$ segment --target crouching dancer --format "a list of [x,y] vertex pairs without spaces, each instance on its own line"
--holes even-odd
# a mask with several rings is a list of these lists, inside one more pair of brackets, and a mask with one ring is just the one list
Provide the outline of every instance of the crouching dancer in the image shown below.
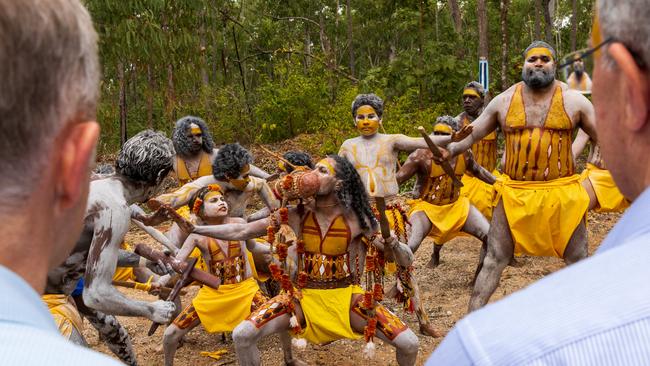
[[[409,219],[412,229],[408,244],[411,250],[415,253],[426,236],[431,236],[434,240],[434,251],[427,267],[434,268],[439,264],[439,255],[443,244],[461,232],[469,233],[482,241],[481,254],[473,282],[481,267],[487,248],[487,236],[490,225],[488,221],[478,209],[471,203],[469,198],[461,195],[461,189],[453,185],[451,177],[446,174],[440,165],[433,160],[433,155],[429,149],[418,149],[410,155],[405,163],[397,173],[397,179],[401,184],[417,173],[417,187],[419,199],[411,202],[411,208],[409,212]],[[495,182],[495,177],[475,161],[472,150],[468,150],[450,162],[459,181],[467,171],[481,181],[490,185]],[[454,132],[459,130],[459,121],[450,116],[443,116],[438,118],[434,128],[434,135],[450,135]]]
[[[246,245],[251,252],[257,244],[255,240],[242,241],[234,240],[219,240],[191,233],[187,238],[177,256],[178,260],[185,261],[195,248],[199,249],[210,273],[220,278],[221,285],[216,289],[204,285],[193,300],[165,330],[163,342],[165,365],[173,365],[174,355],[182,337],[192,329],[201,324],[209,333],[222,332],[230,332],[254,310],[268,299],[260,291],[257,281],[253,277],[251,266],[246,253]],[[191,212],[196,215],[198,224],[217,225],[246,222],[241,218],[228,217],[229,208],[220,186],[215,184],[200,188],[190,201]]]
[[[376,275],[384,264],[377,261],[384,244],[393,251],[398,264],[407,266],[412,263],[413,255],[406,244],[400,243],[393,236],[385,239],[375,235],[366,247],[362,238],[373,236],[377,226],[366,192],[358,174],[350,162],[341,157],[332,156],[320,161],[313,171],[295,172],[280,184],[282,188],[296,191],[294,197],[306,198],[315,195],[314,200],[294,208],[282,208],[268,218],[245,224],[232,224],[212,226],[196,226],[195,233],[227,240],[243,240],[258,237],[268,231],[295,235],[295,245],[289,246],[295,262],[294,280],[290,281],[289,276],[276,266],[274,277],[282,279],[283,292],[265,303],[234,329],[233,337],[240,365],[260,365],[260,353],[256,344],[262,337],[275,333],[284,333],[291,330],[295,337],[305,339],[316,344],[323,344],[340,339],[357,339],[365,336],[368,350],[373,347],[372,338],[376,336],[397,348],[397,360],[400,365],[414,365],[418,350],[418,338],[398,317],[376,301],[380,300],[384,292]],[[288,248],[286,244],[276,242],[275,247],[281,261]],[[362,277],[366,279],[366,292],[360,286]]]
[[[172,302],[156,301],[152,303],[125,298],[111,283],[118,260],[119,248],[129,228],[131,217],[130,203],[144,202],[155,194],[163,180],[171,169],[174,151],[171,141],[160,133],[147,130],[136,134],[124,144],[116,162],[116,175],[91,182],[83,229],[76,245],[66,260],[59,266],[49,271],[45,291],[46,295],[59,295],[65,300],[73,292],[80,278],[84,278],[83,300],[85,304],[78,309],[99,332],[108,347],[126,364],[135,365],[136,361],[128,334],[113,315],[142,316],[163,324],[171,320],[175,307]],[[83,344],[83,338],[74,321],[79,325],[80,317],[60,316],[58,320],[72,323],[75,328],[70,339]],[[61,315],[77,314],[74,306],[70,305],[67,312],[61,311],[61,302],[52,302],[52,312]]]

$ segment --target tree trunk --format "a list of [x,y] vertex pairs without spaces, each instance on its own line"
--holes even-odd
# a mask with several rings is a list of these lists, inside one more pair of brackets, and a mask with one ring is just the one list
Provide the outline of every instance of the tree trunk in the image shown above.
[[208,67],[207,58],[206,32],[205,25],[205,18],[206,16],[204,7],[200,15],[201,26],[200,24],[199,38],[200,56],[200,60],[201,64],[200,69],[202,84],[204,87],[208,87],[209,85]]
[[223,77],[223,84],[225,87],[228,83],[228,67],[227,69],[228,61],[228,57],[226,53],[227,41],[227,27],[226,20],[224,17],[223,21],[222,42],[221,53],[221,57]]
[[351,10],[351,0],[347,0],[346,12],[347,22],[347,44],[349,52],[349,61],[350,75],[356,78],[355,71],[355,56],[353,42],[353,28]]
[[542,0],[535,0],[535,17],[534,26],[535,40],[540,40],[542,39],[541,30],[541,20],[542,4]]
[[[418,34],[418,71],[422,73],[424,68],[423,53],[424,44],[423,37],[424,27],[423,23],[424,21],[423,17],[424,11],[424,0],[419,0],[419,11]],[[418,103],[419,109],[422,110],[423,106],[424,95],[424,91],[423,78],[419,76],[418,81],[419,86]]]
[[488,57],[488,34],[487,13],[486,0],[478,0],[477,5],[477,9],[478,13],[477,15],[478,21],[479,43],[479,57],[487,59]]
[[147,83],[148,87],[146,104],[147,112],[147,125],[149,129],[154,129],[153,114],[153,103],[154,89],[155,91],[152,72],[151,65],[147,62]]
[[543,0],[543,12],[545,24],[545,38],[548,43],[552,45],[554,44],[553,36],[552,32],[553,28],[553,18],[551,12],[550,6],[551,0]]
[[250,123],[254,121],[254,117],[251,108],[249,104],[248,92],[247,92],[245,76],[242,64],[240,55],[239,53],[237,40],[234,26],[233,25],[232,30],[233,42],[235,49],[237,60],[237,62],[239,69],[244,95],[245,103],[249,116]]
[[127,112],[126,89],[126,83],[124,69],[124,63],[120,60],[117,65],[118,69],[119,95],[119,103],[120,125],[120,146],[124,145],[127,139]]
[[449,2],[450,10],[454,27],[455,32],[457,33],[461,33],[462,21],[458,0],[449,0]]
[[175,123],[176,119],[175,97],[174,76],[174,69],[172,64],[168,62],[167,69],[167,113],[168,119],[171,123]]
[[507,74],[508,68],[508,46],[507,23],[508,9],[510,0],[501,0],[500,5],[501,37],[502,35],[501,72],[501,76],[500,89],[501,91],[505,90],[508,86]]
[[570,39],[571,46],[571,50],[572,52],[576,51],[577,35],[578,23],[577,19],[578,13],[578,1],[576,0],[572,0],[572,14],[571,23],[572,27]]

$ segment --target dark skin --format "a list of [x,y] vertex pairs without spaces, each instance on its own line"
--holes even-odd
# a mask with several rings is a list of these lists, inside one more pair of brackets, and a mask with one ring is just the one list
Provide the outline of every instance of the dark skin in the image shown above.
[[465,112],[473,118],[478,117],[482,109],[484,103],[484,99],[470,94],[466,94],[462,96],[463,102],[463,108]]
[[[433,160],[433,155],[430,150],[420,149],[412,153],[397,174],[398,183],[401,183],[409,179],[414,175],[418,176],[415,183],[414,190],[418,197],[422,197],[425,188],[424,184],[430,174]],[[486,252],[487,239],[487,235],[489,228],[489,222],[474,206],[470,206],[470,211],[462,231],[470,234],[476,237],[483,242],[479,263],[474,277],[474,279],[480,270],[484,256]],[[412,227],[411,235],[409,238],[409,246],[414,253],[419,247],[422,241],[431,230],[433,225],[424,212],[419,211],[413,214],[409,217]],[[477,178],[489,184],[493,184],[496,180],[494,176],[488,171],[479,165],[474,159],[471,150],[467,150],[464,154],[466,166],[466,169],[473,173]],[[435,244],[431,260],[427,267],[434,268],[439,264],[439,256],[442,245]],[[450,160],[451,167],[455,168],[457,160],[457,156]]]

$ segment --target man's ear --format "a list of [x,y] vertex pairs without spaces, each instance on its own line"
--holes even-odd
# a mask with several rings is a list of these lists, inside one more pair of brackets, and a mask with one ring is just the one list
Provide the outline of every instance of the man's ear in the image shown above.
[[80,199],[86,199],[80,195],[83,191],[83,185],[87,185],[89,181],[90,170],[94,166],[96,147],[98,140],[100,128],[98,123],[94,121],[85,122],[72,124],[62,132],[62,137],[58,146],[59,154],[59,160],[57,174],[57,189],[59,209],[66,209],[72,207]]
[[608,51],[609,56],[613,59],[617,66],[623,79],[625,88],[624,92],[627,100],[625,111],[627,118],[624,118],[624,125],[633,131],[637,131],[643,128],[647,122],[650,105],[650,89],[648,85],[649,80],[646,72],[639,67],[631,53],[623,44],[617,42],[610,45]]

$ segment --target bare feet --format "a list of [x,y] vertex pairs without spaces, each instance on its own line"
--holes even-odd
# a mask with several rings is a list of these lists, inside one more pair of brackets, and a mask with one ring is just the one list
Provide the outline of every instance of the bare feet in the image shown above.
[[440,251],[442,247],[442,245],[434,245],[434,250],[429,261],[426,266],[427,268],[432,269],[436,268],[440,263]]
[[524,265],[523,262],[516,260],[516,259],[513,255],[513,258],[512,256],[508,265],[515,268],[519,268],[523,266]]
[[420,333],[424,335],[429,336],[436,338],[442,337],[444,335],[442,332],[435,330],[431,324],[420,324]]

